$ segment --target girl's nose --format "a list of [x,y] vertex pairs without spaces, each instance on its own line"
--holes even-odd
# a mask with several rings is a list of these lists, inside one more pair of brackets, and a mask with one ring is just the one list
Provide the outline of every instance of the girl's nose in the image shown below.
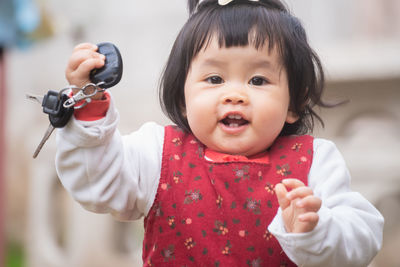
[[240,90],[237,90],[228,92],[225,95],[224,94],[222,100],[223,104],[231,104],[238,105],[236,104],[247,105],[249,101],[248,94]]

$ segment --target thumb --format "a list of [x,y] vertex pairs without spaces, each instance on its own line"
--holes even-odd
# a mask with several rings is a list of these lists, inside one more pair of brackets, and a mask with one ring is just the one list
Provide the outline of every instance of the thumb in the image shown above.
[[275,192],[277,196],[278,202],[282,210],[286,209],[290,204],[290,200],[286,197],[287,193],[288,193],[285,186],[281,183],[277,183],[275,187]]

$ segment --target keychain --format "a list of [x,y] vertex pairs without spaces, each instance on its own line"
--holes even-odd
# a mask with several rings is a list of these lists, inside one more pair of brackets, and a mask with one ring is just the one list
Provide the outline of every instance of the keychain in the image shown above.
[[[101,68],[92,70],[90,74],[90,79],[92,83],[90,83],[81,88],[74,86],[70,86],[63,89],[58,92],[56,91],[50,90],[43,96],[28,94],[25,96],[29,99],[35,100],[41,104],[43,108],[43,112],[49,116],[50,124],[37,148],[34,153],[33,158],[36,158],[45,143],[53,132],[55,128],[63,128],[68,122],[73,114],[74,109],[79,109],[90,103],[92,97],[98,93],[103,91],[117,84],[121,80],[123,68],[122,59],[119,51],[117,47],[111,43],[105,42],[97,45],[98,47],[98,52],[105,55],[105,65]],[[70,96],[66,94],[73,89],[80,89],[77,94]],[[76,106],[76,104],[84,100],[83,104]]]

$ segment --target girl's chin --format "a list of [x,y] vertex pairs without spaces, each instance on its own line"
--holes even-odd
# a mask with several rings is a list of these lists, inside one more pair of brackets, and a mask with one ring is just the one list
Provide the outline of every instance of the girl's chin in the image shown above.
[[208,147],[208,148],[217,152],[225,154],[234,155],[246,156],[247,157],[257,153],[252,153],[254,152],[250,151],[250,148],[240,148],[237,146],[235,146],[234,142],[229,143],[231,144],[227,144],[227,146],[219,146],[214,148],[212,147]]
[[227,139],[226,139],[222,142],[218,142],[218,144],[210,144],[210,146],[205,145],[210,149],[220,153],[233,155],[237,155],[249,157],[254,156],[258,154],[266,151],[268,147],[266,147],[260,146],[260,142],[249,142],[251,143],[246,142],[242,139],[243,140],[235,140],[235,138],[229,138]]

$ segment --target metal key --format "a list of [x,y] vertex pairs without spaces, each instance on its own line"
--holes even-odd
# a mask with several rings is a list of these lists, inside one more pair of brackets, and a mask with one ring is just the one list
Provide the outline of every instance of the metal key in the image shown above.
[[40,104],[42,104],[44,96],[43,98],[43,96],[35,95],[27,93],[26,96],[27,99],[38,102]]
[[36,158],[44,145],[49,138],[53,132],[55,128],[51,123],[50,123],[44,135],[35,151],[33,155],[33,158]]
[[[51,123],[50,123],[41,141],[35,151],[33,155],[33,158],[36,158],[47,140],[48,140],[55,128]],[[35,95],[31,94],[26,94],[27,99],[29,99],[37,102],[40,104],[44,103],[43,102],[44,96]]]
[[43,108],[43,112],[49,115],[50,124],[47,129],[44,135],[34,153],[32,158],[36,158],[47,140],[48,140],[55,128],[60,128],[65,126],[69,120],[73,113],[73,108],[65,108],[63,105],[65,101],[70,98],[65,94],[63,94],[63,90],[59,92],[49,90],[47,94],[42,97],[41,96],[31,95],[27,94],[27,98],[40,102]]

